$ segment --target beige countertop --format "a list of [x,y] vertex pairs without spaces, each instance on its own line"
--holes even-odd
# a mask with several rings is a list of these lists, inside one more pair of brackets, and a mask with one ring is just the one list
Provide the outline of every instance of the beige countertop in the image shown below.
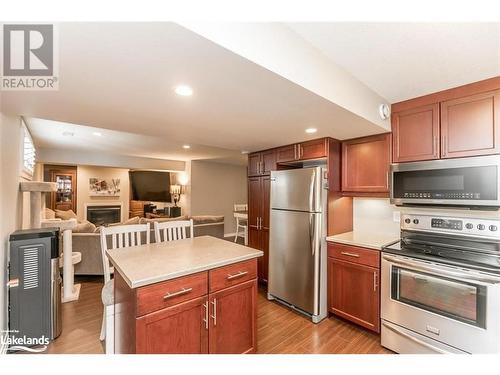
[[326,241],[332,242],[362,247],[379,250],[384,246],[388,244],[392,243],[400,239],[399,235],[389,234],[383,234],[370,232],[358,231],[353,231],[335,235],[326,237]]
[[138,246],[121,249],[107,250],[109,260],[131,288],[135,288],[187,275],[262,256],[262,251],[210,236],[202,236],[189,239]]

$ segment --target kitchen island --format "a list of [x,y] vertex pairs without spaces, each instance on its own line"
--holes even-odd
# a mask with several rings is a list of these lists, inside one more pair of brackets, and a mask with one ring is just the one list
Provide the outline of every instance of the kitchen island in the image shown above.
[[261,251],[209,236],[204,236],[183,240],[145,245],[107,251],[107,255],[115,269],[114,286],[114,307],[115,311],[114,353],[163,353],[168,354],[181,353],[192,354],[215,353],[255,353],[256,346],[257,258],[263,255]]

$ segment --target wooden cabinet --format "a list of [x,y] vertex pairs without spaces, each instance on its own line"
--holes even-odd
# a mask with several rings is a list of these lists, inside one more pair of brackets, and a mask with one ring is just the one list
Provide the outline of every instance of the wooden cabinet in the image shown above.
[[[380,278],[379,251],[350,246],[341,245],[337,250],[337,244],[328,244],[329,255],[328,260],[328,303],[330,312],[376,332],[380,332]],[[376,257],[377,265],[372,264]]]
[[252,176],[269,175],[272,170],[276,170],[277,156],[277,151],[273,149],[260,152],[249,154],[248,159],[248,176]]
[[277,163],[283,162],[298,161],[314,159],[324,158],[328,156],[329,146],[329,138],[314,139],[316,140],[307,141],[295,144],[284,146],[277,149]]
[[319,139],[303,142],[298,144],[298,151],[299,159],[302,160],[314,159],[323,158],[328,156],[328,138]]
[[499,118],[500,104],[500,76],[489,79],[450,89],[398,103],[392,104],[393,156],[393,162],[406,162],[449,158],[487,155],[500,153],[500,122]]
[[209,352],[215,354],[237,354],[252,353],[256,352],[256,311],[257,281],[254,279],[209,295],[209,301],[212,313],[210,321],[209,348]]
[[51,165],[44,165],[44,181],[51,182],[55,182],[57,185],[57,191],[47,194],[46,203],[47,207],[53,210],[59,210],[64,211],[71,210],[76,213],[77,211],[77,171],[76,167]]
[[118,271],[115,277],[115,353],[170,354],[193,354],[216,353],[237,354],[252,353],[256,351],[257,277],[256,279],[257,259],[252,259],[207,271],[135,289],[130,289]]
[[176,353],[203,354],[208,353],[208,327],[204,322],[206,314],[207,304],[207,297],[194,299],[138,318],[136,324],[137,339],[136,346],[137,344],[136,354],[164,353]]
[[248,182],[248,245],[264,252],[263,256],[259,258],[258,265],[258,277],[260,281],[267,282],[268,276],[268,258],[269,236],[270,185],[270,176],[263,176],[261,177],[249,177]]
[[389,167],[391,160],[391,134],[382,134],[373,136],[354,139],[342,142],[342,193],[382,193],[387,194],[389,189],[388,180]]
[[439,150],[440,146],[439,115],[439,103],[432,104],[404,111],[393,113],[392,118],[393,144],[393,163],[405,162],[438,159],[440,156]]
[[442,102],[441,105],[441,158],[447,158],[473,156],[495,154],[500,152],[500,91],[493,91]]
[[289,145],[277,148],[277,162],[286,162],[293,161],[297,160],[297,148],[296,144],[292,144],[294,145]]

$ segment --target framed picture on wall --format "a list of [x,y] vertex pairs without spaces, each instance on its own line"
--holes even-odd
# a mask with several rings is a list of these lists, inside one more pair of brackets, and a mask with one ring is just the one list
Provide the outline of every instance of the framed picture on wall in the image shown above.
[[89,178],[89,196],[120,196],[120,179],[109,179]]

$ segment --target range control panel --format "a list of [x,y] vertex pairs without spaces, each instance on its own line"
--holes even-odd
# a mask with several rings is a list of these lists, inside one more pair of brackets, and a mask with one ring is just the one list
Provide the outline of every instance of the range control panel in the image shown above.
[[423,215],[403,214],[401,217],[401,229],[410,230],[417,230],[433,232],[442,232],[473,236],[486,237],[491,238],[500,239],[500,220],[492,219],[481,219],[462,217],[464,218]]

